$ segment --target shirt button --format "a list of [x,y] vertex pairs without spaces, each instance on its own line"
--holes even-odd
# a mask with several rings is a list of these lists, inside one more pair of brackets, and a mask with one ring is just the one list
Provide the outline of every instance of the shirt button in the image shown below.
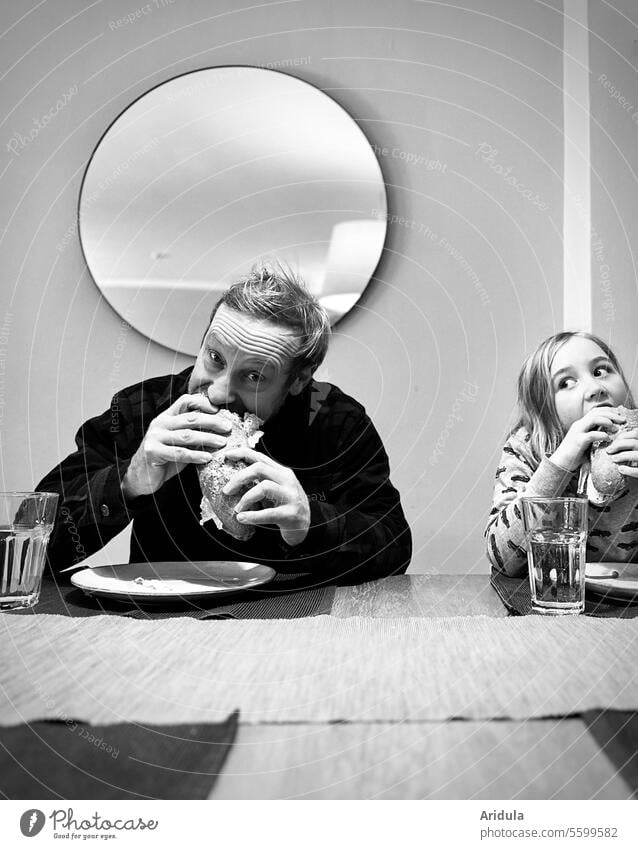
[[107,517],[110,515],[110,511],[108,506],[106,504],[102,504],[100,508],[101,513],[103,517]]

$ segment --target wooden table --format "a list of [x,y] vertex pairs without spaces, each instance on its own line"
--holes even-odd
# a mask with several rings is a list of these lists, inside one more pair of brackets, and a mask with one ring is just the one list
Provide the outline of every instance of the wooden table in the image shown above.
[[487,575],[435,575],[402,575],[356,586],[337,588],[330,615],[342,618],[357,616],[378,618],[409,617],[446,617],[462,615],[471,616],[483,615],[500,618],[508,617],[507,611],[491,586]]
[[[290,798],[323,799],[626,799],[631,798],[632,789],[597,743],[583,720],[577,717],[517,721],[501,720],[469,721],[395,720],[349,721],[306,721],[304,701],[299,699],[303,709],[294,722],[274,721],[241,722],[238,735],[210,799],[273,799]],[[364,585],[337,588],[329,615],[342,620],[355,617],[379,619],[473,617],[496,619],[502,634],[508,614],[485,575],[416,575],[395,577]],[[41,621],[43,634],[62,619],[36,610],[35,619]],[[160,629],[173,627],[182,634],[181,624],[172,619],[153,623]],[[115,616],[108,616],[108,625],[116,626]],[[90,715],[78,714],[84,721],[93,721]],[[122,708],[122,719],[133,718]],[[239,697],[234,706],[244,707]],[[253,624],[245,622],[250,635]],[[377,657],[381,669],[385,658]]]
[[[629,799],[632,792],[578,718],[525,721],[372,723],[324,724],[271,724],[243,725],[211,799],[569,799]],[[335,616],[397,617],[508,616],[485,575],[416,575],[395,577],[356,587],[337,588],[331,614]]]

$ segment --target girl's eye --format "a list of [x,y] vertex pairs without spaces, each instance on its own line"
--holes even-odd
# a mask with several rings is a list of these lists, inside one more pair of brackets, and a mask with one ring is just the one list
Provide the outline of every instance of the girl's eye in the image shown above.
[[575,381],[574,377],[563,377],[559,382],[557,389],[565,389],[570,388],[574,385]]
[[596,377],[605,376],[611,373],[611,368],[608,366],[598,366],[594,371],[594,376]]

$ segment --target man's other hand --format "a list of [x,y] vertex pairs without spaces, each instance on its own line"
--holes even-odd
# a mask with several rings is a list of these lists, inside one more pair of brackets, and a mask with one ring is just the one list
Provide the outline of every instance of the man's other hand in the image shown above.
[[234,448],[226,452],[226,457],[232,461],[242,460],[248,464],[247,468],[237,472],[226,485],[223,490],[225,495],[237,494],[247,486],[251,486],[242,496],[236,507],[238,521],[250,525],[277,525],[285,542],[292,546],[299,545],[306,538],[310,525],[310,508],[307,496],[293,471],[289,468],[281,465],[264,454],[249,448]]

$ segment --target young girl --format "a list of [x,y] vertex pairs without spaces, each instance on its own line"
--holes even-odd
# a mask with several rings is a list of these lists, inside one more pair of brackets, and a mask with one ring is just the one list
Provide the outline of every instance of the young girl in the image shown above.
[[[522,495],[548,497],[576,495],[581,464],[587,460],[590,447],[597,441],[611,441],[611,435],[625,420],[616,409],[620,404],[632,409],[636,405],[616,357],[602,340],[586,332],[563,332],[548,338],[524,363],[518,379],[519,417],[505,444],[496,476],[492,510],[486,531],[487,553],[494,570],[513,576],[523,575],[528,570],[520,499]],[[613,502],[604,506],[590,504],[587,559],[591,561],[638,562],[638,468],[628,465],[638,461],[638,432],[637,428],[616,441],[607,451],[626,478],[627,486]]]

